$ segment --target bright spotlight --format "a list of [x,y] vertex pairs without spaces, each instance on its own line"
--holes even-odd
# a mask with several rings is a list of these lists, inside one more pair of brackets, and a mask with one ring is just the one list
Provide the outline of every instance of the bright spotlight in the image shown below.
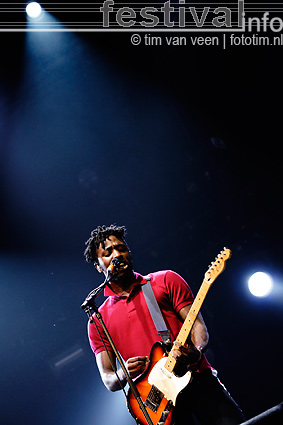
[[267,274],[263,272],[255,272],[250,278],[248,282],[248,286],[250,291],[254,296],[261,297],[265,297],[270,294],[271,291],[273,287],[273,282],[270,276]]
[[31,18],[38,18],[40,16],[42,9],[39,3],[35,2],[30,2],[26,7],[26,11],[27,15]]

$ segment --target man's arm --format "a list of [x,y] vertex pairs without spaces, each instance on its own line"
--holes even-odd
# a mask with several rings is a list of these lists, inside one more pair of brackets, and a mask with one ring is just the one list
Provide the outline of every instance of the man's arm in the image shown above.
[[[201,353],[206,347],[208,343],[209,337],[208,331],[202,316],[200,312],[195,321],[191,331],[191,342],[193,343],[193,347],[189,345],[185,345],[183,348],[178,342],[174,342],[175,349],[173,351],[173,356],[177,359],[182,356],[183,358],[187,356],[189,363],[193,363],[198,361],[201,357]],[[184,322],[190,310],[191,305],[187,305],[179,311],[179,315]]]
[[[126,377],[122,369],[117,370],[117,373],[121,382],[121,385],[114,370],[113,369],[107,353],[105,350],[96,355],[96,360],[99,371],[103,382],[106,387],[110,391],[115,391],[119,390],[126,385],[127,382]],[[138,376],[143,373],[145,369],[148,362],[148,357],[142,356],[138,356],[140,357],[129,358],[125,365],[129,374],[132,379]],[[112,351],[108,351],[111,358],[113,365],[116,365],[116,356]]]
[[[208,331],[203,318],[200,312],[199,312],[191,331],[191,340],[195,346],[196,347],[201,347],[202,351],[207,345],[209,340],[209,336]],[[190,305],[183,307],[179,312],[180,317],[184,322],[190,310],[191,306],[192,305]]]

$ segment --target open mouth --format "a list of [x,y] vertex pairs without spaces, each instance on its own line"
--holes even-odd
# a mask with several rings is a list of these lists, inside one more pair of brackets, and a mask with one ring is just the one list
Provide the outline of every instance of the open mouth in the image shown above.
[[121,261],[118,267],[118,270],[123,270],[127,268],[128,266],[128,264],[126,262],[122,261]]

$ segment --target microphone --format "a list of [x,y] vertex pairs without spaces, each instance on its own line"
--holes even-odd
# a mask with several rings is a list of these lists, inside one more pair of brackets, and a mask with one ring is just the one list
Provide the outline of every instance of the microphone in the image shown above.
[[114,274],[116,270],[120,265],[121,262],[119,258],[116,257],[111,260],[110,264],[107,269],[108,274],[112,275],[113,274]]

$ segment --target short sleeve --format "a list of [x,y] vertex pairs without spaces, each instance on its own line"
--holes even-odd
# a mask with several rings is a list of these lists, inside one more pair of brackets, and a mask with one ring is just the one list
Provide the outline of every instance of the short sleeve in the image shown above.
[[168,270],[165,275],[165,283],[168,293],[168,295],[174,309],[177,313],[184,307],[188,305],[193,303],[194,297],[192,292],[189,286],[185,280],[181,276],[175,272]]
[[[95,355],[103,351],[106,351],[106,349],[111,351],[112,349],[102,328],[96,317],[94,317],[95,323],[94,323],[90,321],[88,323],[88,335],[91,348]],[[95,324],[97,325],[99,332],[97,330]]]

